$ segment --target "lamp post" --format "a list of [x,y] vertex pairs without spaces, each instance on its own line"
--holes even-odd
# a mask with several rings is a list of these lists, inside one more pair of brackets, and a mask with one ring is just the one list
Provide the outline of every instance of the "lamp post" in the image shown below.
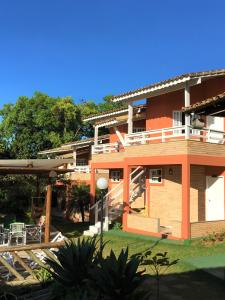
[[103,245],[103,191],[108,188],[108,180],[106,178],[102,177],[100,177],[97,181],[97,185],[98,189],[100,189],[101,212],[101,217],[100,221],[101,225],[100,230],[100,253],[102,257]]

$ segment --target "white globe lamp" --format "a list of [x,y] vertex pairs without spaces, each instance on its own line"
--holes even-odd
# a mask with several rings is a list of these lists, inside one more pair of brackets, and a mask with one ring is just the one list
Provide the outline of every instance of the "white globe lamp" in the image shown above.
[[97,181],[97,185],[98,189],[103,190],[107,189],[108,187],[108,180],[105,178],[104,177],[100,177]]

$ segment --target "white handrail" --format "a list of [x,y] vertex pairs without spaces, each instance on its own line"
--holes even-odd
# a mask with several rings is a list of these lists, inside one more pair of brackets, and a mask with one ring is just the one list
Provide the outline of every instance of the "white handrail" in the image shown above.
[[119,148],[117,147],[119,147],[118,143],[108,143],[104,144],[98,145],[93,145],[92,148],[92,154],[103,153],[114,152],[118,152]]
[[[179,126],[154,130],[145,131],[137,133],[126,134],[125,136],[126,146],[130,146],[133,144],[142,144],[147,142],[145,141],[151,141],[158,140],[162,142],[164,142],[168,139],[174,138],[183,137],[186,139],[190,138],[207,138],[207,141],[212,140],[216,141],[216,140],[220,142],[220,143],[225,141],[225,132],[223,131],[211,129],[207,128],[197,129],[189,125],[184,125],[186,126]],[[213,136],[213,134],[220,134],[223,136]]]
[[75,172],[82,172],[89,173],[90,171],[90,167],[88,165],[84,165],[82,166],[75,166],[74,169]]

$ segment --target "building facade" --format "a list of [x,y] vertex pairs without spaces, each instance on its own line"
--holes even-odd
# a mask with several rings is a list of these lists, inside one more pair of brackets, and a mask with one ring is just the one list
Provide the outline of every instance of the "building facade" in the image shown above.
[[[187,240],[225,229],[224,180],[225,165],[224,126],[224,117],[212,115],[196,115],[185,112],[185,108],[196,103],[225,92],[225,69],[207,72],[191,73],[183,75],[133,91],[113,97],[111,101],[116,102],[120,101],[127,105],[126,109],[117,110],[98,115],[88,117],[86,121],[92,122],[95,129],[94,145],[92,147],[91,170],[91,177],[90,181],[92,198],[93,212],[99,212],[94,202],[96,174],[100,170],[109,170],[109,191],[105,199],[105,216],[107,222],[121,216],[124,231],[160,237],[165,234],[171,239]],[[110,132],[109,143],[98,145],[98,131],[99,127],[108,127]],[[146,99],[144,104],[135,106],[135,101]]]

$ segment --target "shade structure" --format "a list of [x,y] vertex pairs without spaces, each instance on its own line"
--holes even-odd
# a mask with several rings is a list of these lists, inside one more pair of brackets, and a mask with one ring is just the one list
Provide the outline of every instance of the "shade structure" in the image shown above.
[[[50,171],[54,171],[58,174],[62,174],[74,171],[69,169],[68,170],[67,165],[73,163],[73,159],[4,159],[0,161],[0,175],[15,174],[28,174],[41,176],[50,177]],[[50,233],[51,213],[52,190],[52,186],[50,180],[49,180],[47,188],[46,201],[46,213],[45,236],[45,242],[49,242]]]
[[71,170],[67,169],[66,165],[69,164],[73,163],[73,159],[3,159],[1,160],[0,161],[0,174],[37,174],[48,175],[50,171],[54,170],[58,173],[56,174],[61,174],[73,171],[71,168]]

